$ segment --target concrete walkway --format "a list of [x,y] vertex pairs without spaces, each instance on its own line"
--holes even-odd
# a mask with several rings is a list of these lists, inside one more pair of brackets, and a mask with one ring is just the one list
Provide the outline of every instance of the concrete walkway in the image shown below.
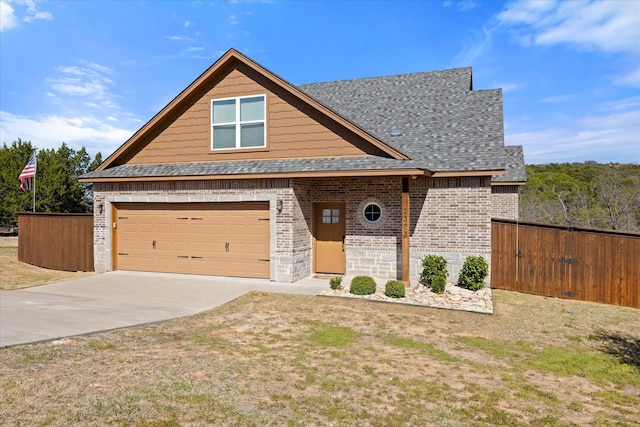
[[57,339],[65,337],[126,327],[187,316],[220,306],[250,291],[258,291],[305,295],[316,295],[328,287],[328,281],[310,278],[292,284],[272,282],[268,280],[188,275],[115,271],[21,290],[0,291],[0,347]]

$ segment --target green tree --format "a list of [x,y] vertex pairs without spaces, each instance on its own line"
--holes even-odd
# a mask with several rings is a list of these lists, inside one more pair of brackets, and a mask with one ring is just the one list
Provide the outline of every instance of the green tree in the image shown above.
[[[63,143],[57,150],[51,149],[39,150],[37,156],[36,185],[36,212],[91,212],[93,204],[92,189],[90,185],[77,182],[79,176],[96,168],[101,162],[102,158],[99,152],[93,160],[84,147],[76,151]],[[0,152],[0,167],[1,173],[0,192],[2,200],[0,207],[0,223],[14,223],[17,218],[16,213],[22,211],[31,211],[33,194],[31,191],[23,193],[18,192],[18,176],[34,150],[32,144],[19,139],[10,146],[4,144]]]
[[23,193],[18,191],[19,183],[18,178],[22,170],[33,153],[34,149],[30,142],[19,139],[13,142],[9,148],[5,143],[0,151],[0,224],[12,224],[17,221],[15,213],[21,211],[31,211],[32,207],[32,192],[27,192]]
[[584,163],[533,165],[527,165],[527,183],[522,189],[520,195],[520,219],[526,221],[617,230],[640,231],[640,165],[600,164],[593,162]]

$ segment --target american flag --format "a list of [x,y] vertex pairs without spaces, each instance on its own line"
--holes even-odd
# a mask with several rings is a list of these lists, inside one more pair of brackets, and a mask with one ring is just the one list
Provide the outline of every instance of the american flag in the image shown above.
[[35,151],[23,169],[18,179],[20,184],[19,189],[21,192],[30,191],[32,187],[33,180],[36,172],[36,154]]

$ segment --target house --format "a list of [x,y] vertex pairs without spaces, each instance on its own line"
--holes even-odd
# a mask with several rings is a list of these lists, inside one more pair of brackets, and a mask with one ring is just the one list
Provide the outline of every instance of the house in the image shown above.
[[294,86],[232,48],[217,61],[111,155],[99,168],[80,179],[94,184],[95,221],[94,250],[96,271],[108,271],[117,269],[264,278],[291,283],[316,273],[356,275],[364,274],[383,279],[418,280],[424,254],[440,254],[447,259],[454,278],[467,255],[491,256],[491,217],[514,219],[518,216],[518,189],[525,181],[522,146],[504,147],[502,97],[500,89],[473,91],[471,68],[467,68]]

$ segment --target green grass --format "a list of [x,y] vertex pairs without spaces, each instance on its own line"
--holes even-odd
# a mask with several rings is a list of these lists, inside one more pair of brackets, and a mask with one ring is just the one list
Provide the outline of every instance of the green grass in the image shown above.
[[511,366],[518,369],[526,368],[550,373],[560,376],[575,376],[587,378],[599,384],[631,385],[640,386],[640,372],[636,367],[622,363],[615,357],[578,346],[574,343],[571,347],[545,346],[539,349],[535,348],[533,344],[519,341],[514,344],[509,342],[476,337],[458,336],[456,341],[481,350],[498,359],[507,360]]
[[431,344],[424,342],[418,341],[408,338],[396,336],[389,336],[384,340],[387,344],[404,348],[416,350],[428,355],[437,360],[445,362],[458,362],[459,359],[446,352],[435,347]]
[[315,324],[311,331],[310,338],[313,341],[320,344],[329,346],[344,347],[350,345],[359,338],[362,334],[358,333],[347,327],[343,326],[338,326],[327,324],[320,322],[315,322]]

